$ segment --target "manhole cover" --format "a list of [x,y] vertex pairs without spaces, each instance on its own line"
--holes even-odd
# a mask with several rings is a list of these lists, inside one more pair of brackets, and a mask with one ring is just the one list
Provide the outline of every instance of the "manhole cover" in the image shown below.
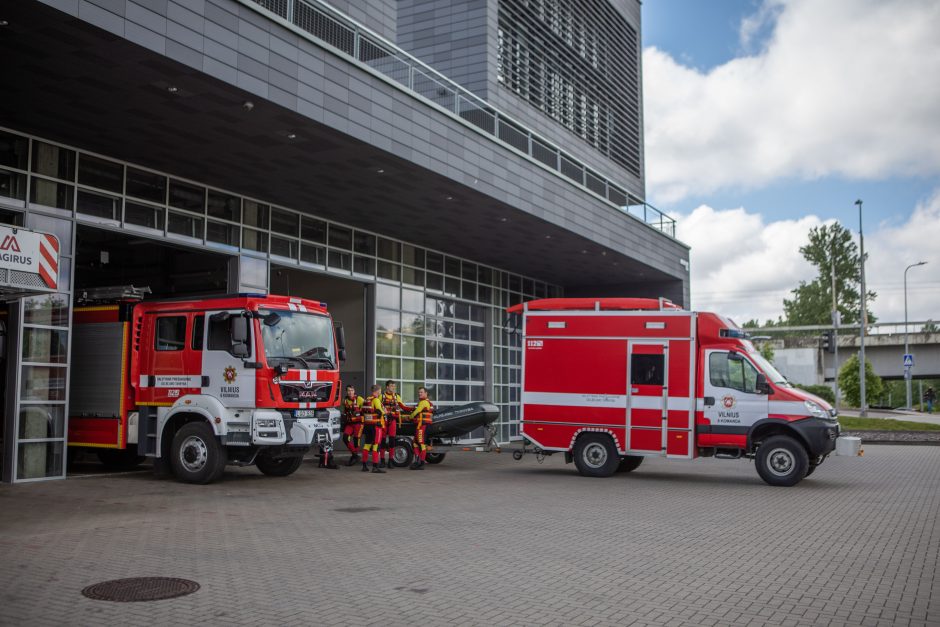
[[83,589],[82,594],[90,599],[120,602],[133,602],[163,600],[187,595],[197,591],[200,587],[198,583],[185,579],[162,577],[141,577],[114,580],[97,583]]

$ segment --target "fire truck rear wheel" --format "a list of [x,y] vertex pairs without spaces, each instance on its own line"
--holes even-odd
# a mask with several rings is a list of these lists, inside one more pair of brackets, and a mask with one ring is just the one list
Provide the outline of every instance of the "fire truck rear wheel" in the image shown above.
[[575,445],[573,455],[575,464],[580,474],[584,476],[599,477],[607,477],[613,474],[617,470],[620,459],[612,438],[608,434],[594,433],[588,433],[580,436]]
[[206,484],[214,481],[221,477],[226,463],[226,453],[215,436],[211,427],[206,422],[191,422],[186,424],[177,431],[172,442],[170,460],[174,475],[181,481],[189,483]]
[[756,467],[759,475],[767,483],[771,485],[788,487],[797,484],[807,475],[809,467],[809,460],[807,452],[801,443],[786,435],[777,435],[769,438],[761,443],[756,453]]
[[297,456],[278,459],[274,459],[267,455],[261,454],[256,460],[256,465],[263,474],[270,476],[287,476],[294,473],[301,467],[303,460],[303,456]]
[[639,467],[644,460],[644,456],[626,456],[621,458],[616,472],[631,472]]

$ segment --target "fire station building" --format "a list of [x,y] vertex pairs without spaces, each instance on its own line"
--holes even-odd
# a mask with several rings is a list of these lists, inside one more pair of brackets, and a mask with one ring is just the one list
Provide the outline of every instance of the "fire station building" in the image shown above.
[[1,461],[3,481],[26,481],[66,476],[72,309],[87,290],[108,286],[150,287],[154,298],[246,292],[295,295],[325,302],[348,339],[342,379],[359,386],[394,378],[407,401],[425,384],[439,406],[487,399],[500,407],[499,441],[518,439],[521,346],[504,309],[523,300],[556,296],[658,296],[688,305],[688,247],[675,239],[675,222],[644,202],[640,0],[0,0],[0,55],[4,68],[0,101],[0,223],[54,235],[59,240],[57,293],[34,295],[0,286],[0,364],[4,379]]

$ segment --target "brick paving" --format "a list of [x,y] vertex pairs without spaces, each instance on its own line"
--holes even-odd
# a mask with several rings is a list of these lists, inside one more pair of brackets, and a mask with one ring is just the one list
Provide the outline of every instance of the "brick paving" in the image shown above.
[[[771,488],[759,480],[750,462],[713,460],[691,462],[648,460],[635,472],[606,479],[583,479],[557,455],[538,465],[533,456],[516,463],[508,454],[450,453],[443,464],[421,471],[397,470],[383,476],[360,473],[357,468],[327,471],[308,463],[290,478],[266,478],[252,468],[228,470],[222,482],[200,487],[156,480],[148,472],[78,478],[42,484],[0,486],[0,625],[238,625],[763,625],[940,625],[940,447],[870,446],[863,458],[832,458],[795,488]],[[187,597],[146,603],[113,603],[83,598],[81,588],[104,580],[141,576],[181,577],[197,581],[202,589]]]

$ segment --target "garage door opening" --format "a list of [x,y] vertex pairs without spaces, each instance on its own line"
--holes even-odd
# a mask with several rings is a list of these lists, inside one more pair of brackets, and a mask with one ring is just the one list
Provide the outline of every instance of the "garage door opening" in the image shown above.
[[347,359],[341,366],[341,377],[344,385],[354,385],[358,393],[364,397],[369,394],[366,388],[368,371],[367,364],[371,363],[367,356],[367,339],[371,334],[366,331],[367,318],[366,313],[368,285],[354,280],[313,273],[286,267],[272,265],[270,286],[272,294],[296,296],[326,303],[335,323],[342,324],[345,331]]
[[231,256],[153,239],[80,225],[77,230],[77,248],[75,278],[75,298],[80,298],[83,290],[120,285],[131,285],[150,288],[152,298],[223,294],[228,292]]

